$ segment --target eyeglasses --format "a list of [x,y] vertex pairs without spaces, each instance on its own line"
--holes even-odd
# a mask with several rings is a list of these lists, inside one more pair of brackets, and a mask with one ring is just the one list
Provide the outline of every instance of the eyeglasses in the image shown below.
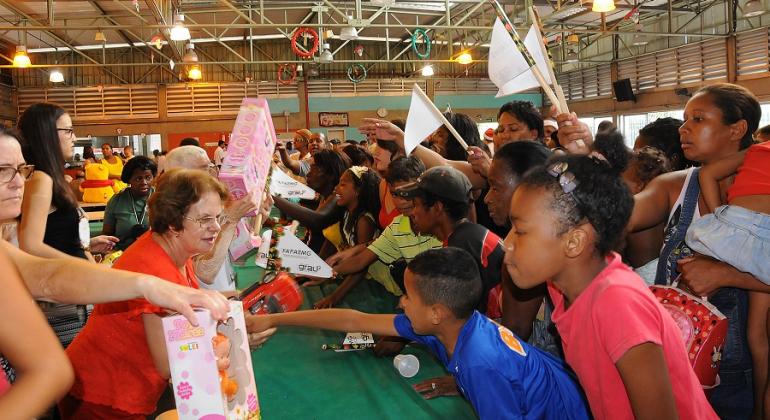
[[194,219],[184,215],[184,219],[192,221],[198,224],[202,229],[206,229],[212,227],[216,224],[216,225],[220,226],[219,219],[216,217],[211,216]]
[[57,128],[57,131],[63,131],[66,135],[71,137],[74,136],[74,129],[72,128]]
[[579,184],[579,182],[573,173],[568,171],[568,162],[558,162],[548,166],[547,171],[550,175],[558,179],[558,181],[562,189],[565,194],[572,194]]
[[17,173],[25,180],[31,176],[34,171],[34,165],[19,165],[18,167],[14,167],[9,165],[0,165],[0,183],[8,183],[13,180]]

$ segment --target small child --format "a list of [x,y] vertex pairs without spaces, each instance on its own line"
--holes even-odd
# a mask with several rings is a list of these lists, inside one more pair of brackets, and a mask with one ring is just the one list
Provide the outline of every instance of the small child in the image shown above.
[[495,323],[474,310],[482,293],[482,284],[473,256],[458,248],[448,247],[423,252],[410,262],[405,273],[405,294],[400,302],[405,314],[368,314],[346,309],[299,312],[247,317],[247,328],[250,333],[262,331],[274,326],[289,325],[312,327],[344,331],[368,331],[378,335],[399,335],[426,345],[454,376],[459,389],[471,403],[481,419],[501,418],[564,419],[586,419],[588,416],[582,394],[563,362],[521,341],[509,330]]
[[[334,191],[337,205],[346,209],[340,223],[344,250],[358,244],[369,243],[379,234],[379,230],[376,218],[380,210],[379,189],[380,177],[375,171],[363,166],[353,166],[343,173]],[[314,308],[327,308],[332,306],[345,296],[366,274],[365,269],[363,271],[347,275],[335,291],[315,304]]]
[[529,289],[545,282],[555,307],[552,318],[560,334],[567,363],[574,369],[585,392],[595,419],[666,418],[717,419],[689,362],[680,331],[671,315],[657,300],[642,280],[612,251],[620,240],[633,208],[633,199],[620,175],[628,155],[619,132],[597,134],[595,146],[602,155],[582,156],[568,155],[555,157],[547,164],[527,173],[514,193],[510,210],[511,230],[505,241],[505,265],[514,283],[522,289]]
[[[723,261],[741,271],[748,272],[766,285],[770,285],[770,265],[767,261],[770,254],[770,143],[759,143],[726,158],[703,166],[699,175],[700,189],[707,207],[702,213],[713,212],[692,223],[686,235],[687,245],[695,252]],[[748,340],[754,366],[754,415],[762,419],[762,407],[768,375],[768,347],[767,319],[770,308],[770,294],[759,291],[749,291]],[[727,190],[727,205],[723,205],[718,183],[738,170],[732,186]],[[770,407],[765,407],[766,414]]]

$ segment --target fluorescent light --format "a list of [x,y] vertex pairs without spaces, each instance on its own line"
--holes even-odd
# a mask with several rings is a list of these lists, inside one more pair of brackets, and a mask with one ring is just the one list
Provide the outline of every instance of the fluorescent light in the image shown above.
[[742,8],[744,17],[752,17],[759,16],[765,13],[766,10],[761,0],[749,0],[744,4]]
[[184,24],[184,14],[178,14],[174,16],[174,25],[170,32],[170,36],[171,40],[176,41],[185,41],[191,38],[189,30]]
[[22,45],[16,46],[16,52],[13,59],[13,67],[20,68],[26,68],[31,66],[31,61],[27,53],[26,46]]

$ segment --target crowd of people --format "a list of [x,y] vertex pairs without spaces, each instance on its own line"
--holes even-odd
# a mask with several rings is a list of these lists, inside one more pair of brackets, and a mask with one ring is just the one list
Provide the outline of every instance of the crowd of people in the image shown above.
[[[240,218],[257,210],[266,218],[273,208],[306,228],[308,245],[334,269],[334,279],[301,279],[308,288],[321,283],[338,284],[309,311],[246,317],[251,344],[264,344],[279,326],[294,325],[348,331],[370,331],[379,337],[376,354],[397,354],[408,341],[425,345],[446,368],[447,375],[422,381],[414,388],[426,398],[460,395],[469,401],[480,418],[646,418],[735,419],[764,418],[770,409],[767,374],[770,321],[770,244],[770,142],[764,144],[769,128],[758,128],[762,109],[753,93],[735,84],[713,84],[700,89],[686,104],[683,120],[662,117],[641,129],[630,151],[621,133],[608,121],[594,133],[572,113],[545,118],[531,102],[513,100],[499,108],[497,128],[482,135],[470,116],[447,111],[445,118],[467,144],[467,149],[443,126],[406,156],[403,120],[364,119],[359,128],[367,142],[329,142],[323,133],[297,129],[290,143],[276,145],[276,165],[317,192],[316,200],[260,199],[255,192],[235,201],[215,176],[225,160],[227,146],[221,141],[212,159],[193,141],[153,158],[134,156],[122,162],[106,144],[101,150],[112,177],[126,185],[107,205],[101,235],[91,238],[81,209],[64,176],[62,163],[71,157],[74,134],[69,114],[54,104],[34,104],[19,117],[19,131],[0,130],[0,217],[4,225],[0,265],[7,283],[0,309],[19,322],[0,327],[0,350],[6,381],[0,375],[0,412],[21,418],[38,415],[57,402],[61,418],[142,418],[154,412],[170,377],[159,322],[165,308],[181,312],[192,320],[192,306],[208,307],[216,318],[224,316],[226,301],[219,292],[199,289],[199,285],[220,289],[217,281],[229,267],[227,251]],[[727,318],[728,333],[720,352],[717,384],[706,382],[694,372],[680,326],[649,289],[652,285],[671,286],[707,300]],[[399,298],[391,314],[371,314],[336,308],[360,282],[377,282],[372,292]],[[112,268],[92,262],[91,254],[116,250],[124,251]],[[14,339],[23,331],[30,340]]]

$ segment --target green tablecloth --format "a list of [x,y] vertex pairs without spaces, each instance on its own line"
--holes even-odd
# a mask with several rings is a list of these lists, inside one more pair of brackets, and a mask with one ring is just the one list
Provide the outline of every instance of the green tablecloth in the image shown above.
[[[411,385],[430,378],[447,374],[439,362],[421,346],[407,346],[404,352],[416,355],[421,363],[417,376],[408,379],[401,376],[393,366],[393,358],[377,358],[371,350],[339,352],[321,350],[321,344],[341,343],[345,333],[293,327],[282,327],[263,347],[252,352],[252,357],[263,419],[411,419],[475,419],[473,409],[462,397],[448,397],[426,400],[412,389]],[[341,305],[369,312],[392,313],[398,299],[386,293],[377,282],[367,281],[361,283],[348,294]],[[305,309],[329,293],[335,286],[326,285],[305,288]],[[242,268],[235,268],[240,275]]]

